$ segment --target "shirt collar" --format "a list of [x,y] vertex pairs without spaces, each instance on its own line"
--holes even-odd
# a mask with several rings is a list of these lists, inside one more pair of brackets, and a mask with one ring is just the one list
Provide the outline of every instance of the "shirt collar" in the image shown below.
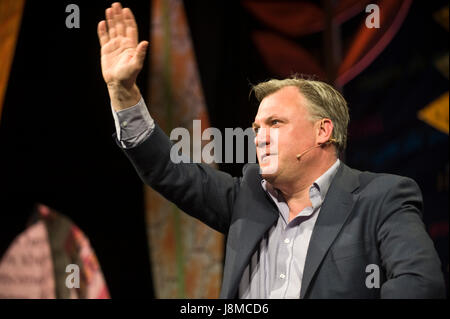
[[[310,188],[310,190],[315,187],[319,190],[322,202],[323,201],[327,193],[332,181],[338,170],[340,164],[340,160],[338,158],[335,163],[323,174],[314,181]],[[263,178],[261,182],[263,188],[266,192],[279,200],[281,195],[278,191],[274,188]]]
[[338,158],[335,163],[323,174],[318,178],[316,180],[313,184],[315,184],[318,188],[319,189],[322,201],[323,201],[327,193],[332,181],[338,170],[338,168],[340,164],[340,160]]

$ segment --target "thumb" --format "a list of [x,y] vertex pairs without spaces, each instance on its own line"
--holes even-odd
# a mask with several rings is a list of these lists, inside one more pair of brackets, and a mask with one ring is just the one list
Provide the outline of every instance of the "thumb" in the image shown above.
[[138,45],[136,49],[135,62],[140,66],[142,66],[144,60],[146,55],[147,50],[149,43],[148,41],[141,41]]

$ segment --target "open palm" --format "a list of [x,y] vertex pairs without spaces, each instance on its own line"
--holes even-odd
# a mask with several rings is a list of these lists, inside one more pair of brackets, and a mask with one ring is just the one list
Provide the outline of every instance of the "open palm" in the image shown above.
[[134,16],[129,8],[122,9],[120,3],[113,3],[111,8],[106,9],[106,19],[98,23],[98,35],[101,47],[101,65],[103,77],[105,81],[108,85],[120,85],[126,88],[131,88],[135,82],[136,78],[142,67],[148,45],[147,41],[138,42],[138,32]]

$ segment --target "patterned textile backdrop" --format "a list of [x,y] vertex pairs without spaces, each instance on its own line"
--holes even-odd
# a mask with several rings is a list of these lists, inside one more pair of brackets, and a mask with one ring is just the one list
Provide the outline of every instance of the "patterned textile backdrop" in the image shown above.
[[[223,236],[196,220],[180,211],[175,205],[167,201],[147,186],[145,195],[149,238],[156,298],[217,298],[219,294],[222,271],[223,247]],[[152,10],[152,25],[150,45],[151,54],[150,73],[150,95],[147,100],[151,114],[167,135],[174,127],[186,127],[193,136],[193,119],[201,119],[201,132],[209,126],[208,117],[183,5],[182,0],[154,0]],[[200,148],[193,146],[192,154],[201,152]]]
[[5,94],[9,76],[10,69],[13,58],[22,15],[24,4],[24,0],[2,0],[0,3],[0,119],[1,117],[4,95]]

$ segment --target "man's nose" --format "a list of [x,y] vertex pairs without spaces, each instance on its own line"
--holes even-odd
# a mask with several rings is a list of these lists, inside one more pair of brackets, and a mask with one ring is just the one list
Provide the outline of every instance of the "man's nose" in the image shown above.
[[257,135],[256,133],[255,141],[255,145],[260,148],[263,147],[270,145],[270,130],[268,129],[261,128],[260,130],[259,128]]

